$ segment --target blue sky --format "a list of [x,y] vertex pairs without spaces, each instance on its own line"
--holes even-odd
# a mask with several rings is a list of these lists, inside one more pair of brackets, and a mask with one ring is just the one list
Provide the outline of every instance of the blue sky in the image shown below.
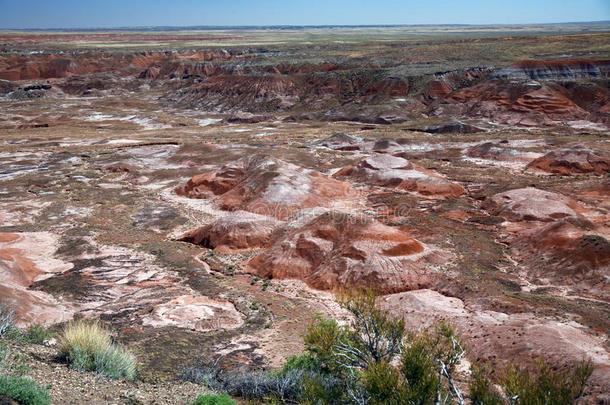
[[174,0],[170,1],[152,0],[0,0],[0,28],[64,28],[87,27],[220,25],[345,25],[378,24],[486,24],[544,23],[610,20],[610,0],[402,0],[308,0],[304,1],[286,0],[226,0],[222,1],[194,0]]

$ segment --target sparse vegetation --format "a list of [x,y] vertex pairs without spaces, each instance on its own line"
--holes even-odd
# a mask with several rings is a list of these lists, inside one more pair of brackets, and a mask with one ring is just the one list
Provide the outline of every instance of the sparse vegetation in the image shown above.
[[38,344],[42,344],[46,340],[51,338],[55,336],[55,333],[51,330],[39,324],[31,324],[25,332],[23,337],[26,342],[31,343]]
[[585,386],[593,371],[594,367],[590,360],[583,360],[564,369],[555,369],[546,362],[540,359],[535,369],[531,370],[510,364],[504,372],[501,381],[512,404],[525,405],[549,404],[564,405],[574,404],[583,394]]
[[4,343],[0,343],[0,374],[9,376],[13,376],[20,377],[25,375],[29,370],[29,368],[25,362],[23,355],[20,354],[10,349],[8,345]]
[[[376,307],[376,296],[372,293],[343,294],[338,301],[354,315],[350,325],[341,325],[334,320],[317,317],[308,327],[304,336],[307,353],[290,357],[281,369],[271,373],[222,370],[217,361],[204,366],[189,369],[184,377],[189,380],[205,384],[214,390],[226,392],[234,396],[249,399],[309,404],[403,404],[416,405],[465,403],[466,398],[455,376],[457,366],[466,354],[453,327],[448,322],[440,322],[423,331],[407,331],[403,320],[393,317]],[[501,380],[495,383],[484,366],[473,364],[468,385],[469,397],[475,405],[507,405],[572,404],[582,395],[584,387],[593,370],[591,361],[584,361],[563,371],[556,371],[543,362],[533,372],[511,366],[506,369]]]
[[82,371],[93,371],[110,378],[134,379],[136,371],[136,357],[127,350],[113,343],[109,332],[96,322],[80,321],[70,322],[65,328],[60,338],[59,345],[59,356],[67,361],[71,368]]

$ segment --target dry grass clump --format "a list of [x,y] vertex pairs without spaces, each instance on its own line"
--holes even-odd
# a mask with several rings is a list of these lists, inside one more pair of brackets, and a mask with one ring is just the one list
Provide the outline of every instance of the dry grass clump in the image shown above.
[[64,329],[59,340],[59,356],[67,361],[71,368],[83,371],[93,371],[110,378],[122,378],[131,380],[135,377],[137,360],[134,355],[127,350],[113,343],[110,332],[97,322],[90,322],[81,320],[68,323]]

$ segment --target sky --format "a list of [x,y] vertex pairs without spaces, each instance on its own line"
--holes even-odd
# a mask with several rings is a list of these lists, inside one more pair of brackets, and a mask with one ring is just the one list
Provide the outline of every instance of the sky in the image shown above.
[[372,0],[213,0],[26,0],[0,0],[0,28],[10,29],[23,28],[82,28],[101,27],[174,26],[313,25],[365,25],[388,24],[509,24],[532,23],[575,22],[610,20],[610,0]]

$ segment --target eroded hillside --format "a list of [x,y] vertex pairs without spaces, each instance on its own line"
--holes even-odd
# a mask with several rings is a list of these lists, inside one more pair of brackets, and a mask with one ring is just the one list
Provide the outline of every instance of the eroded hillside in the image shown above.
[[[381,294],[378,304],[416,328],[442,318],[451,320],[466,343],[468,359],[498,364],[510,360],[529,365],[539,356],[558,366],[590,356],[596,367],[584,399],[590,403],[610,402],[610,323],[610,179],[610,53],[608,33],[493,35],[417,39],[407,36],[339,43],[318,38],[314,47],[292,39],[282,43],[247,44],[263,34],[243,32],[224,36],[147,34],[82,36],[84,43],[106,41],[99,49],[71,49],[75,34],[1,36],[0,77],[0,301],[15,310],[17,326],[60,324],[76,317],[99,319],[118,330],[118,339],[134,350],[141,365],[138,384],[172,385],[187,368],[221,355],[228,365],[271,370],[302,349],[301,333],[317,312],[344,321],[347,315],[331,294],[337,288],[373,288]],[[51,392],[56,403],[82,403],[80,394],[63,388],[80,373],[55,372]],[[57,366],[48,348],[25,347],[41,384]],[[107,403],[121,402],[122,388],[107,388]],[[154,45],[115,50],[107,44],[140,42]],[[183,397],[168,395],[163,401],[184,403]],[[155,49],[156,41],[167,41],[173,48]]]

